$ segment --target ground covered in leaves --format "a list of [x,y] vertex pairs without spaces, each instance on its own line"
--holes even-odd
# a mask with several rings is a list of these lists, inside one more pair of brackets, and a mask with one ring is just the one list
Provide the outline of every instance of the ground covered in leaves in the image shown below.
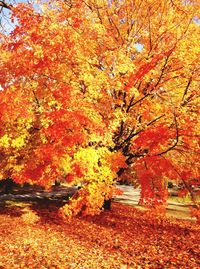
[[80,217],[75,219],[70,222],[64,222],[58,215],[59,203],[44,201],[44,202],[28,204],[15,202],[5,203],[0,206],[0,268],[10,269],[17,268],[46,269],[62,268],[65,269],[71,268],[84,269],[104,268],[121,269],[141,268],[142,269],[152,268],[157,269],[161,268],[170,269],[191,269],[200,268],[200,228],[198,223],[174,220],[163,219],[151,213],[140,211],[130,206],[114,203],[113,208],[111,212],[103,212],[100,216],[90,217]]

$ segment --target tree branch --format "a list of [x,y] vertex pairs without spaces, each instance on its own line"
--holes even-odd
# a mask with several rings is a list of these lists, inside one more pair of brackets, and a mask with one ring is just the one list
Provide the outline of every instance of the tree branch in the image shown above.
[[176,134],[175,143],[167,149],[162,152],[158,154],[157,155],[157,156],[161,156],[165,154],[170,151],[176,147],[179,141],[179,133],[178,124],[175,112],[174,115],[174,119],[176,131]]
[[[143,128],[135,132],[133,131],[131,131],[129,135],[120,145],[116,145],[113,150],[113,151],[116,150],[122,149],[127,143],[129,143],[132,138],[142,132],[146,130]],[[149,126],[153,124],[160,119],[166,115],[164,114],[147,123],[146,126]]]
[[185,97],[186,97],[188,90],[192,81],[192,77],[190,77],[188,81],[187,85],[184,91],[182,99],[182,103],[181,106],[184,106],[186,103]]
[[7,4],[3,1],[0,1],[0,7],[5,8],[11,10],[12,6],[12,5]]

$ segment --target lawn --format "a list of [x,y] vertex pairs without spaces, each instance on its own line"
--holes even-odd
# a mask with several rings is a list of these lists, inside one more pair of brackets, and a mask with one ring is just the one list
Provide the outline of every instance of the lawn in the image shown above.
[[98,269],[102,268],[119,269],[131,268],[178,269],[196,269],[200,267],[200,228],[198,224],[193,222],[162,218],[153,213],[141,211],[130,206],[117,203],[113,203],[112,211],[105,211],[101,215],[92,217],[80,217],[76,218],[70,222],[63,221],[57,212],[62,203],[43,199],[44,201],[28,203],[22,202],[6,202],[1,204],[0,209],[0,269],[24,268],[39,269],[47,268],[51,269],[56,268]]

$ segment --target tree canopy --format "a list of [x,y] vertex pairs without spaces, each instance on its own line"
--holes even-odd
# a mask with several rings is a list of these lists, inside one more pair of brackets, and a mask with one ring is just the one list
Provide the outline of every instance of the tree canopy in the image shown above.
[[64,209],[66,214],[74,215],[82,211],[86,214],[95,214],[101,211],[104,199],[108,199],[116,193],[114,182],[130,177],[132,183],[141,186],[141,202],[149,204],[163,203],[167,197],[166,183],[169,179],[180,180],[184,185],[184,193],[192,193],[191,185],[200,185],[200,123],[198,116],[200,111],[199,62],[200,46],[198,37],[200,29],[197,19],[199,15],[199,1],[161,0],[92,1],[70,0],[68,1],[40,1],[35,8],[30,4],[23,3],[10,6],[12,19],[15,23],[14,30],[9,34],[1,34],[1,52],[0,131],[0,164],[1,178],[11,177],[18,183],[31,182],[49,187],[57,179],[73,184],[82,184],[81,189]]

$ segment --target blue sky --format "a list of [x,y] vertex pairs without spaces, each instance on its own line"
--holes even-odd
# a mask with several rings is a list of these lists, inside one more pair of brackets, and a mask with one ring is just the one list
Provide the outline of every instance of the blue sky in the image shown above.
[[[1,27],[2,25],[3,31],[9,32],[13,30],[13,23],[11,23],[10,18],[10,13],[11,13],[8,9],[4,8],[3,8],[0,15],[1,19]],[[26,0],[20,0],[22,1],[16,0],[15,1],[9,0],[5,0],[4,2],[8,4],[12,4],[17,3],[26,2]],[[2,32],[2,29],[0,29],[1,30]]]

